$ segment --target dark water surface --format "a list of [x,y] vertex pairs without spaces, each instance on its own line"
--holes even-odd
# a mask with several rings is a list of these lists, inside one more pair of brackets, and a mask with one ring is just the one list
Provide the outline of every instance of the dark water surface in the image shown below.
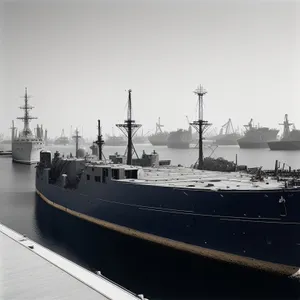
[[300,299],[300,286],[298,281],[279,277],[272,275],[204,259],[118,234],[68,215],[49,206],[36,196],[34,187],[35,167],[11,163],[11,158],[0,156],[0,222],[73,261],[93,271],[99,270],[107,277],[136,293],[142,293],[151,300],[214,299]]

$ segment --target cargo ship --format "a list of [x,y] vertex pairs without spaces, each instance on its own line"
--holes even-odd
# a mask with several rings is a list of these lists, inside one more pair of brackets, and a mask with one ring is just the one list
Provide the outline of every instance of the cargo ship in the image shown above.
[[[284,150],[282,151],[289,150],[300,150],[300,130],[297,130],[294,125],[293,123],[289,123],[287,114],[285,114],[284,122],[279,125],[284,125],[284,129],[282,137],[279,141],[274,141],[268,142],[268,147],[269,145],[270,150]],[[290,130],[290,126],[294,126],[293,130]]]
[[54,145],[61,145],[65,146],[70,144],[70,141],[68,137],[66,135],[65,137],[64,129],[62,129],[61,136],[54,141]]
[[105,140],[105,144],[108,146],[123,146],[127,145],[126,140],[121,136],[110,136],[108,134]]
[[229,119],[221,128],[218,136],[214,137],[214,144],[217,145],[238,145],[238,144],[237,140],[241,138],[241,135],[234,130],[232,122],[230,118]]
[[269,148],[268,142],[276,140],[279,130],[266,127],[254,126],[253,123],[253,119],[251,119],[249,123],[246,125],[244,125],[245,129],[246,129],[245,133],[243,137],[237,140],[237,142],[240,148],[246,148],[250,149],[257,148]]
[[[36,170],[36,191],[42,200],[60,210],[75,217],[115,231],[169,247],[218,260],[237,264],[287,276],[299,274],[300,258],[299,254],[300,230],[300,181],[294,178],[281,181],[279,177],[266,176],[260,171],[253,175],[245,173],[233,172],[206,171],[202,169],[203,163],[202,140],[199,140],[199,155],[197,169],[176,166],[158,167],[141,167],[132,165],[132,151],[127,152],[127,164],[111,164],[102,160],[100,155],[98,161],[81,158],[64,158],[57,151],[53,157],[50,151],[41,151],[40,162]],[[206,123],[199,115],[199,120],[192,123],[199,126],[199,137]],[[133,122],[130,117],[124,125],[130,133]],[[131,150],[132,136],[128,135],[128,148]],[[204,93],[199,91],[199,102]],[[100,149],[102,143],[98,142]]]
[[190,125],[188,130],[181,129],[177,129],[179,130],[171,132],[170,133],[167,139],[167,146],[168,148],[183,149],[189,149],[192,142],[193,141],[192,132],[191,126]]
[[141,133],[142,134],[136,134],[133,138],[133,142],[136,144],[147,144],[148,142],[149,141],[147,136],[143,134],[143,129]]
[[106,134],[105,145],[110,146],[124,146],[128,144],[123,136],[118,136],[114,134],[114,129],[112,126],[112,134],[110,135]]
[[156,129],[155,133],[149,136],[148,139],[150,143],[154,146],[165,146],[167,145],[167,141],[169,134],[168,132],[164,131],[162,131],[162,127],[164,127],[165,126],[160,123],[160,118],[158,119],[158,123],[156,123]]

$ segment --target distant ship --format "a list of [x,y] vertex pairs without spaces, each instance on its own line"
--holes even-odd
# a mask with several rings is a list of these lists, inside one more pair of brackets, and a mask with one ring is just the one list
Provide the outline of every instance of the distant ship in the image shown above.
[[121,136],[111,136],[107,135],[107,138],[105,140],[105,145],[108,146],[125,146],[127,144],[125,139]]
[[136,134],[133,138],[133,143],[138,144],[147,144],[148,142],[148,137],[143,134],[143,130],[141,134],[141,135]]
[[4,145],[12,144],[12,140],[10,139],[4,139],[0,141],[0,144],[6,144]]
[[69,138],[66,135],[65,137],[64,130],[63,128],[62,131],[61,136],[54,141],[54,145],[68,145],[70,142]]
[[190,148],[190,145],[193,139],[192,138],[192,130],[190,125],[188,130],[186,130],[180,129],[176,131],[170,133],[167,140],[167,147],[169,148],[182,149],[186,149]]
[[[294,125],[293,123],[289,123],[287,114],[285,114],[285,117],[284,122],[285,123],[279,124],[284,126],[284,131],[281,140],[268,142],[268,147],[269,145],[270,150],[300,150],[300,130],[296,130]],[[290,126],[293,125],[294,127],[292,131],[290,131]]]
[[234,130],[231,119],[229,119],[221,128],[219,135],[215,136],[214,139],[214,144],[219,145],[238,145],[238,144],[237,140],[241,138],[241,135]]
[[[76,143],[76,137],[72,134],[74,133],[76,135],[77,130],[79,134],[79,132],[77,128],[76,129],[74,132],[71,125],[71,128],[69,140],[69,144],[71,145],[75,145]],[[86,145],[87,143],[86,139],[83,136],[83,126],[82,128],[81,134],[78,138],[78,144],[81,145]]]
[[150,143],[154,146],[165,146],[167,145],[167,141],[169,134],[168,132],[164,131],[162,131],[162,127],[164,127],[165,126],[160,123],[160,118],[158,119],[158,123],[156,123],[156,129],[155,133],[149,136],[148,139]]
[[[86,144],[86,140],[82,137],[80,137],[79,140],[79,144],[84,145]],[[74,137],[70,139],[69,140],[71,145],[75,145],[76,142],[75,141]]]
[[240,148],[246,148],[250,149],[257,148],[269,148],[268,143],[268,142],[276,140],[279,130],[277,129],[271,129],[267,127],[265,127],[253,126],[253,119],[251,119],[249,123],[243,126],[246,128],[245,136],[237,140],[238,144],[239,144]]
[[24,124],[24,129],[20,132],[17,138],[14,123],[12,129],[12,158],[14,162],[26,164],[31,164],[39,162],[39,153],[44,147],[44,143],[42,134],[39,127],[35,136],[32,132],[29,126],[29,121],[37,118],[29,116],[29,112],[33,107],[28,105],[28,101],[27,88],[25,88],[25,95],[24,97],[25,101],[25,105],[20,109],[24,109],[24,117],[19,117],[17,118],[23,120]]
[[123,136],[119,136],[115,135],[114,131],[114,127],[112,127],[112,135],[110,135],[106,134],[106,139],[104,140],[104,144],[107,146],[124,146],[128,144]]

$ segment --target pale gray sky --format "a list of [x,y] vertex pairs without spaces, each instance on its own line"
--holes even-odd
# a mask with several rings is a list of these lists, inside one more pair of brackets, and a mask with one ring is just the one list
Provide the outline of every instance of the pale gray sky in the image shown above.
[[[76,1],[5,1],[4,8],[3,46],[4,70],[4,96],[1,100],[0,130],[8,134],[11,121],[23,113],[19,108],[25,85],[33,97],[30,103],[35,106],[32,114],[40,118],[31,124],[41,123],[49,129],[49,136],[59,136],[62,128],[69,134],[70,125],[84,127],[85,135],[96,135],[97,118],[101,119],[104,131],[111,132],[111,127],[125,118],[126,89],[132,88],[134,118],[144,125],[144,132],[154,128],[158,116],[168,129],[187,127],[186,114],[192,121],[195,117],[196,97],[192,92],[200,83],[209,91],[205,98],[205,118],[219,127],[231,116],[234,126],[246,124],[251,117],[262,125],[279,127],[285,113],[289,114],[291,120],[300,128],[300,95],[298,85],[300,76],[299,17],[300,1],[212,1],[122,0]],[[17,121],[19,128],[22,123]]]

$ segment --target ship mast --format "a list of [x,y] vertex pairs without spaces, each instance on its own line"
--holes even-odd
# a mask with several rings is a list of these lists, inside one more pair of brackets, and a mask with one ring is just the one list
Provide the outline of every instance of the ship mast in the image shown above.
[[288,114],[285,114],[284,121],[283,123],[279,123],[279,125],[283,125],[284,126],[283,137],[284,138],[288,137],[290,132],[290,128],[288,128],[292,125],[294,125],[293,123],[289,123],[288,116]]
[[102,156],[104,156],[102,150],[104,143],[105,143],[102,137],[101,127],[100,122],[100,120],[98,120],[98,132],[97,141],[93,142],[98,145],[98,150],[99,160],[102,160]]
[[197,168],[200,170],[204,169],[203,168],[203,134],[207,128],[211,125],[206,121],[203,120],[203,96],[208,92],[206,91],[205,91],[201,85],[193,92],[198,96],[198,120],[194,121],[189,125],[191,125],[196,129],[199,135],[199,146],[198,161]]
[[11,141],[13,141],[16,137],[17,133],[16,135],[16,129],[17,129],[14,125],[14,121],[12,121],[12,127],[10,129],[12,130],[11,137]]
[[18,117],[17,119],[23,120],[24,124],[23,135],[26,137],[30,135],[32,135],[32,133],[29,127],[29,124],[30,120],[34,119],[38,119],[35,117],[30,116],[29,111],[35,107],[29,105],[28,103],[28,99],[31,97],[27,95],[27,86],[25,89],[25,94],[24,98],[25,102],[25,105],[18,108],[25,110],[24,111],[24,117]]
[[158,119],[158,123],[156,123],[156,130],[155,134],[160,133],[162,133],[162,129],[161,128],[165,126],[161,124],[160,121],[160,116]]
[[138,156],[134,147],[132,140],[135,134],[142,125],[140,124],[136,124],[134,120],[132,120],[132,111],[131,94],[132,90],[130,88],[128,91],[128,103],[127,120],[125,120],[123,124],[116,124],[116,125],[123,133],[127,138],[128,139],[127,150],[126,148],[127,154],[127,165],[131,165],[132,163],[132,158],[133,152],[134,152],[138,158]]
[[75,133],[76,134],[72,137],[75,138],[76,151],[75,154],[76,158],[78,158],[78,154],[79,142],[79,138],[81,138],[81,135],[80,137],[79,132],[77,128],[76,127]]

